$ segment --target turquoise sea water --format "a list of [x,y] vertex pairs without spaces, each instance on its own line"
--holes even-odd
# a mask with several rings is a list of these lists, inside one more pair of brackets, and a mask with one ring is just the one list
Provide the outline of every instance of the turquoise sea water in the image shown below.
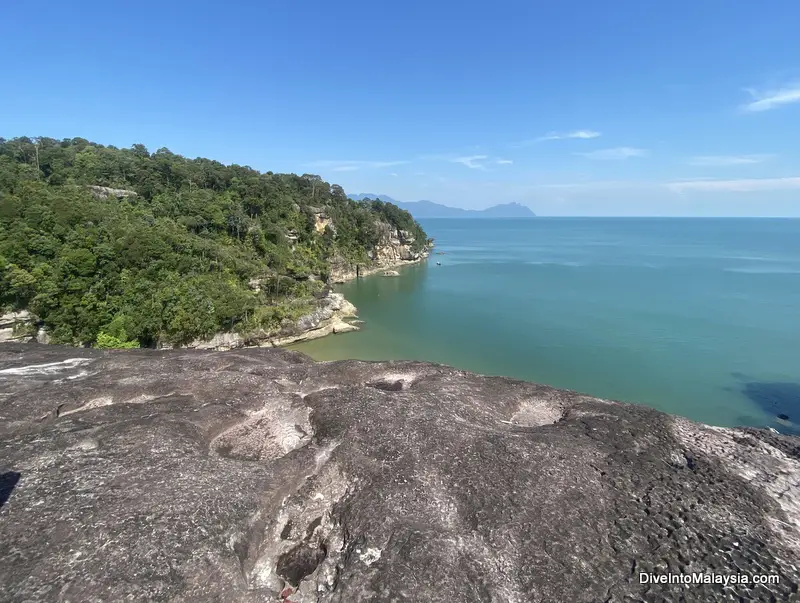
[[772,426],[782,431],[797,431],[800,420],[800,220],[744,219],[615,219],[540,218],[524,220],[474,220],[440,219],[423,221],[423,226],[436,240],[436,252],[427,263],[402,269],[400,278],[368,277],[339,288],[359,309],[363,330],[293,346],[317,359],[413,359],[439,362],[480,373],[516,377],[612,399],[636,402],[712,424]]

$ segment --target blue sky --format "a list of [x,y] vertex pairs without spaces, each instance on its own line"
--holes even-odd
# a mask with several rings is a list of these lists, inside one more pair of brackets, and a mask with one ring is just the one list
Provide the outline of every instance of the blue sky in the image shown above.
[[46,0],[33,5],[3,2],[0,18],[5,51],[0,57],[4,85],[0,100],[0,136],[80,136],[106,144],[129,146],[134,143],[276,171],[319,174],[349,191],[383,193],[402,200],[426,199],[471,209],[516,200],[544,215],[800,215],[800,3],[794,1],[672,0],[668,2],[572,0],[471,2],[277,1],[268,2],[140,1],[133,3]]

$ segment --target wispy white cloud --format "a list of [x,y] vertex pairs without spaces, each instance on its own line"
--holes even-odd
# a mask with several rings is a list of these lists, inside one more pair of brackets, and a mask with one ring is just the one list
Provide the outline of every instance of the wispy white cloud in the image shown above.
[[398,177],[398,174],[393,172],[394,173],[390,173],[390,176],[394,177]]
[[781,190],[800,189],[800,177],[783,177],[777,178],[736,179],[730,180],[714,180],[710,179],[681,181],[668,183],[667,188],[676,193],[681,193],[694,191],[705,192],[751,192]]
[[471,169],[485,170],[486,166],[482,162],[489,158],[487,155],[474,155],[470,156],[462,157],[457,157],[449,160],[454,163],[459,163]]
[[377,169],[407,164],[410,161],[376,161],[354,160],[320,160],[305,164],[307,167],[330,170],[336,172],[343,172],[356,171],[362,169]]
[[775,155],[765,154],[757,155],[744,155],[722,156],[696,156],[691,158],[688,163],[695,166],[738,166],[762,163],[771,159]]
[[622,160],[634,157],[638,157],[647,156],[648,150],[628,147],[617,147],[615,148],[604,149],[590,152],[578,153],[575,154],[592,159],[601,160]]
[[441,154],[437,155],[424,155],[417,158],[421,161],[443,161],[451,163],[460,164],[470,169],[487,171],[490,165],[509,165],[513,164],[513,160],[484,154],[478,154],[461,156],[453,154],[448,155]]
[[751,95],[753,101],[742,105],[741,109],[748,112],[761,112],[771,110],[781,106],[796,103],[800,103],[800,83],[795,83],[779,89],[762,92],[752,89],[745,90]]
[[554,140],[573,139],[592,139],[600,137],[602,133],[591,130],[574,130],[576,131],[564,132],[551,132],[545,135],[535,138],[522,141],[514,145],[516,147],[522,147],[527,146],[541,142]]
[[601,136],[600,132],[589,130],[578,130],[570,132],[564,133],[551,132],[544,136],[538,138],[537,140],[542,141],[566,139],[593,139]]

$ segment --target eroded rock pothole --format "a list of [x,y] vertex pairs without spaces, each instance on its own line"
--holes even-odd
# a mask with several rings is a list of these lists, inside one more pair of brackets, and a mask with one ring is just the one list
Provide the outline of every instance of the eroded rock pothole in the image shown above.
[[211,449],[221,456],[235,459],[257,461],[275,460],[309,443],[314,433],[309,417],[310,409],[303,404],[281,404],[268,406],[252,414],[242,421],[222,432],[211,441]]

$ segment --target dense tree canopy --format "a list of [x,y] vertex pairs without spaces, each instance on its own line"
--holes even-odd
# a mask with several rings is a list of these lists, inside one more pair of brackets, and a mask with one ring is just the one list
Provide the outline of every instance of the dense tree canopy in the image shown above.
[[331,261],[368,262],[368,252],[379,243],[379,220],[412,233],[417,249],[426,244],[427,236],[408,213],[389,203],[349,200],[340,186],[331,185],[315,175],[275,174],[201,158],[190,160],[163,148],[151,154],[142,144],[124,150],[80,139],[0,139],[0,310],[28,309],[40,319],[54,342],[119,347],[163,343],[180,344],[224,330],[275,329],[285,318],[295,318],[307,310],[329,274]]

